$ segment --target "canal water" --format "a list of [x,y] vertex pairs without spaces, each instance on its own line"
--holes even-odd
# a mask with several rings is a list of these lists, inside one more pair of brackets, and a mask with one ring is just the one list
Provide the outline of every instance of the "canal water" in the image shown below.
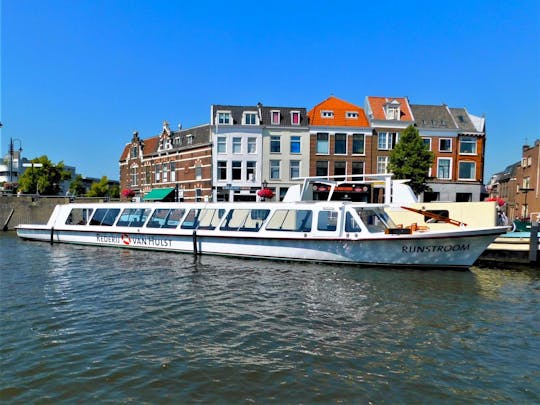
[[13,233],[0,234],[0,400],[5,403],[292,403],[430,404],[439,403],[540,403],[540,272],[533,270],[474,268],[466,272],[398,270],[234,259],[136,251],[108,248],[84,247],[20,241]]

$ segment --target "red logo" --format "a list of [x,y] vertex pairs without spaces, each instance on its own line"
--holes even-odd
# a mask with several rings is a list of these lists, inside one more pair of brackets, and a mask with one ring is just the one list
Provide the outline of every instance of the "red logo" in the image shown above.
[[122,234],[121,238],[123,242],[125,245],[129,245],[131,242],[130,236],[127,234]]

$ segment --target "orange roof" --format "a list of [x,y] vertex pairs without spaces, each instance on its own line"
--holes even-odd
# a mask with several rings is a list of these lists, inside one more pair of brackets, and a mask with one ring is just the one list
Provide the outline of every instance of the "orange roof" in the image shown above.
[[373,119],[378,120],[386,120],[386,116],[384,111],[384,107],[386,104],[395,100],[400,103],[400,108],[401,114],[400,121],[413,121],[412,114],[408,102],[407,98],[403,97],[378,97],[368,96],[367,98],[373,115]]
[[[364,112],[363,108],[335,97],[331,96],[311,109],[307,114],[310,121],[310,125],[315,126],[322,126],[355,127],[369,127],[369,123]],[[322,117],[322,111],[328,111],[333,113],[333,117]],[[355,112],[358,114],[357,118],[347,118],[347,112]]]

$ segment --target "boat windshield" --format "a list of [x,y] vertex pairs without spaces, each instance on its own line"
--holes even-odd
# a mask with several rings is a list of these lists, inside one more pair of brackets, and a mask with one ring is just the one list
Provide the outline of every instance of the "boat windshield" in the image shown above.
[[394,228],[395,226],[393,222],[390,218],[382,209],[357,207],[355,209],[360,218],[367,228],[369,232],[384,232],[388,228]]

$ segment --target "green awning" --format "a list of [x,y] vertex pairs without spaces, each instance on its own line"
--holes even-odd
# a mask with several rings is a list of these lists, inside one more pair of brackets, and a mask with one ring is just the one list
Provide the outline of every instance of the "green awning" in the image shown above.
[[169,201],[173,201],[172,194],[173,193],[175,189],[173,188],[162,188],[158,189],[154,189],[152,190],[143,197],[143,200],[148,201],[162,201],[166,200]]

